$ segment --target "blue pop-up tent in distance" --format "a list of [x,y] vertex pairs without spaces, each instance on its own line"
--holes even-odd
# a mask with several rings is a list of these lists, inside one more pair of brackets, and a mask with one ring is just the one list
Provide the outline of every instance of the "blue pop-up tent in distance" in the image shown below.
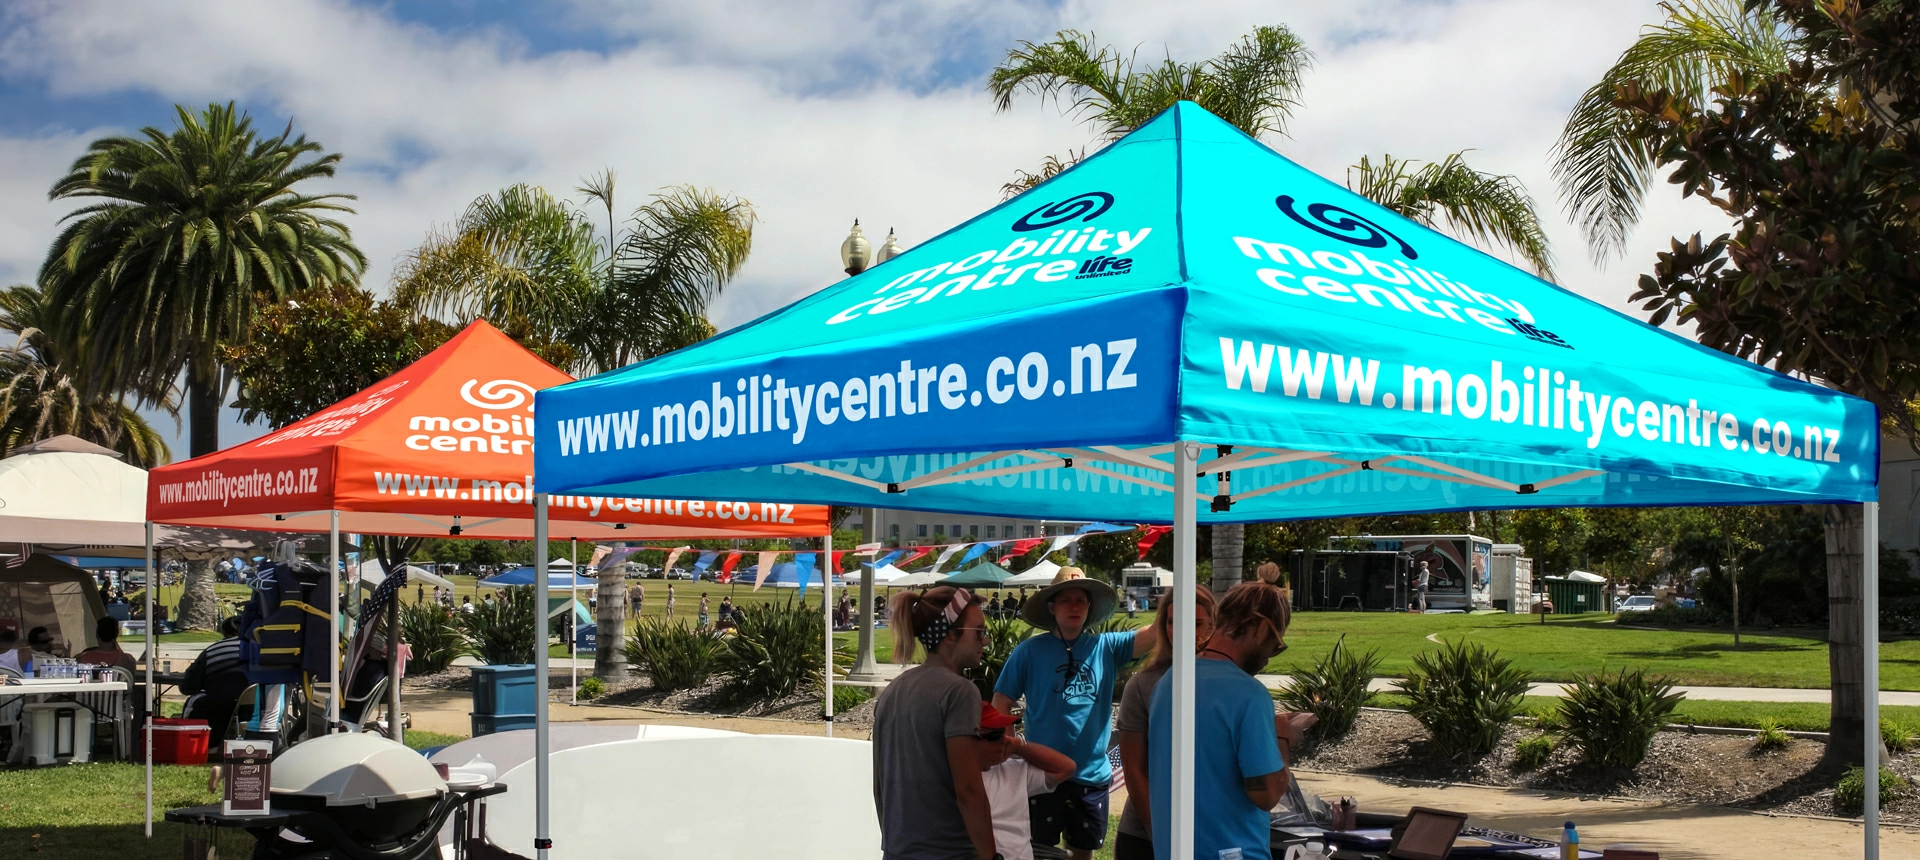
[[[1871,404],[1718,352],[1605,307],[1387,210],[1296,165],[1196,106],[1183,102],[1056,178],[884,263],[699,345],[537,394],[536,484],[539,492],[770,500],[1175,525],[1176,596],[1191,599],[1195,524],[1433,511],[1538,507],[1872,502],[1877,496],[1878,420]],[[1176,750],[1191,755],[1191,631],[1176,634]],[[1190,772],[1176,780],[1175,857],[1190,857]]]

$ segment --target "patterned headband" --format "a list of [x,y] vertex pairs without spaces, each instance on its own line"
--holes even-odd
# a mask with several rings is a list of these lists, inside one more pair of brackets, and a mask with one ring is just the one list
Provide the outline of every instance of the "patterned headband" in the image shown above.
[[953,597],[942,610],[940,614],[915,635],[930,654],[935,651],[940,643],[944,641],[954,622],[958,621],[973,598],[972,593],[963,588],[956,588]]

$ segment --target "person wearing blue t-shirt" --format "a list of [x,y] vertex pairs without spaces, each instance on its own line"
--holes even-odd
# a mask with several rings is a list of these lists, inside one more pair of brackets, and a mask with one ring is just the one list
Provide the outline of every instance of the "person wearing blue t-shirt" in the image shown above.
[[[1195,713],[1193,858],[1237,857],[1246,860],[1271,860],[1269,810],[1278,805],[1287,787],[1286,764],[1281,754],[1275,708],[1269,691],[1253,676],[1285,648],[1284,638],[1289,616],[1284,591],[1260,581],[1237,584],[1218,602],[1213,635],[1195,661]],[[1157,857],[1172,857],[1170,840],[1172,677],[1170,673],[1157,684],[1149,712],[1149,779],[1154,850]]]
[[1107,620],[1117,609],[1117,594],[1110,585],[1087,577],[1077,566],[1060,569],[1052,584],[1024,603],[1021,616],[1032,626],[1048,631],[1023,641],[1008,658],[995,685],[993,705],[1008,714],[1024,698],[1028,740],[1068,755],[1075,762],[1075,774],[1052,791],[1031,798],[1029,807],[1033,843],[1055,847],[1064,838],[1074,860],[1086,860],[1104,844],[1109,822],[1108,801],[1112,775],[1107,753],[1115,685],[1121,666],[1150,652],[1157,637],[1151,628],[1103,634],[1082,634],[1086,629]]

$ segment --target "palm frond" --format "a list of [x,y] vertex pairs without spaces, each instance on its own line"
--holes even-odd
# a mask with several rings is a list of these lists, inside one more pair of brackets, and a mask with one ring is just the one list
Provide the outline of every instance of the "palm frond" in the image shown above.
[[1646,92],[1664,91],[1700,105],[1716,86],[1741,73],[1773,74],[1786,70],[1791,43],[1782,21],[1768,4],[1743,3],[1739,0],[1683,0],[1662,5],[1667,20],[1649,27],[1578,100],[1552,151],[1553,169],[1564,207],[1586,237],[1591,256],[1597,264],[1623,251],[1626,238],[1639,219],[1655,167],[1645,142],[1634,135],[1632,118],[1614,103],[1620,88],[1631,84]]
[[[630,218],[630,227],[615,252],[614,276],[600,297],[592,326],[600,335],[584,334],[576,340],[587,344],[601,370],[618,367],[685,345],[688,333],[706,327],[705,307],[743,267],[750,252],[756,215],[750,203],[706,189],[682,186],[664,189]],[[616,331],[629,336],[603,337]]]
[[1385,155],[1377,165],[1365,156],[1348,170],[1348,188],[1404,216],[1484,246],[1509,249],[1548,280],[1554,279],[1551,250],[1533,202],[1516,176],[1481,173],[1466,165],[1463,153],[1453,153],[1442,160],[1413,168],[1415,162]]
[[1014,180],[1002,185],[1002,199],[1007,200],[1017,196],[1064,172],[1086,158],[1087,150],[1084,148],[1077,153],[1070,149],[1064,157],[1049,155],[1035,172],[1017,171]]

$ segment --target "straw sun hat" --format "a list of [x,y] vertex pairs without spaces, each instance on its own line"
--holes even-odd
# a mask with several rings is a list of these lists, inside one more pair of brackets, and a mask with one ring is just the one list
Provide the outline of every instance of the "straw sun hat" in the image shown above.
[[1083,570],[1076,566],[1060,568],[1050,584],[1025,602],[1021,616],[1029,625],[1046,630],[1053,630],[1057,626],[1050,607],[1053,599],[1067,589],[1080,589],[1087,593],[1091,606],[1085,628],[1095,627],[1113,615],[1119,602],[1115,590],[1103,581],[1086,577]]

